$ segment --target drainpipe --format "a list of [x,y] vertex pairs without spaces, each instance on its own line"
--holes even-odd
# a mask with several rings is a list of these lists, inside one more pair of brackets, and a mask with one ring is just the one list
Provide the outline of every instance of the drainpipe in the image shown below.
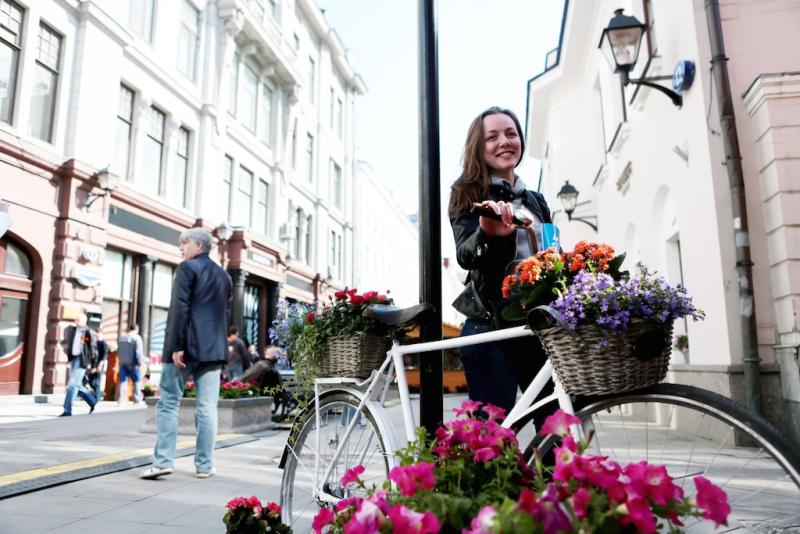
[[761,414],[760,360],[758,350],[755,308],[754,310],[752,263],[750,253],[745,191],[739,144],[734,113],[733,101],[727,66],[728,59],[725,55],[721,20],[718,0],[705,0],[705,9],[709,35],[714,88],[717,94],[718,106],[726,165],[730,188],[735,238],[736,268],[739,288],[740,320],[745,396],[747,406],[756,413]]

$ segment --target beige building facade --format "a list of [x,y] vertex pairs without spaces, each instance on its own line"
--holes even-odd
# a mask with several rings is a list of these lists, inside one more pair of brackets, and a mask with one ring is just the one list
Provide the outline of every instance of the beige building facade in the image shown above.
[[[703,1],[675,2],[636,0],[586,2],[579,0],[566,2],[560,46],[548,56],[545,70],[530,80],[526,122],[530,155],[542,161],[542,191],[552,200],[567,180],[581,192],[574,216],[597,222],[598,230],[558,212],[554,220],[561,228],[563,246],[570,247],[580,239],[602,240],[627,253],[628,269],[640,261],[674,283],[683,283],[706,314],[705,322],[677,322],[676,335],[688,334],[689,352],[674,351],[670,380],[698,385],[744,401],[741,317],[755,312],[764,414],[800,441],[800,368],[798,363],[800,292],[800,231],[798,185],[800,178],[800,34],[800,3],[792,0],[718,2],[744,177],[749,235],[741,234],[741,221],[734,218],[718,108],[719,93],[713,88],[708,16]],[[657,82],[667,87],[679,61],[690,60],[697,66],[693,84],[684,93],[680,109],[656,90],[632,84],[624,87],[597,47],[602,32],[618,7],[648,24],[633,77],[662,78]],[[740,299],[735,252],[737,239],[749,242],[753,264],[753,303]]]

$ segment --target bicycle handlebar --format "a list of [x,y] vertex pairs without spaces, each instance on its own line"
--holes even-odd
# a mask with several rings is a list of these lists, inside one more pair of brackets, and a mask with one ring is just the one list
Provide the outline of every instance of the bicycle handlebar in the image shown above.
[[[524,207],[513,211],[512,224],[521,228],[526,228],[530,226],[533,220],[533,218],[528,211]],[[497,214],[490,208],[484,207],[479,203],[474,203],[471,209],[471,213],[476,213],[481,216],[496,220],[502,220],[501,215]]]

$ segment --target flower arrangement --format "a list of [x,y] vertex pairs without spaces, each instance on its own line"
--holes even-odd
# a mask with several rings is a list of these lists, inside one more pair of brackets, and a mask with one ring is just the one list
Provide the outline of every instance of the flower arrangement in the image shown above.
[[158,395],[158,390],[157,386],[145,379],[142,389],[143,395],[145,397],[150,397]]
[[414,533],[461,532],[465,534],[483,534],[507,532],[558,533],[640,532],[648,534],[666,530],[672,533],[681,532],[682,518],[693,517],[709,519],[717,526],[726,524],[730,509],[724,492],[702,476],[693,477],[696,490],[695,500],[688,498],[663,467],[643,462],[622,466],[608,458],[584,454],[587,443],[577,443],[569,433],[569,427],[580,422],[578,418],[559,410],[545,421],[541,432],[560,437],[560,445],[554,449],[555,465],[552,471],[545,470],[538,458],[534,470],[527,466],[518,450],[513,432],[500,426],[498,420],[504,415],[501,409],[467,401],[456,412],[460,418],[439,428],[434,439],[428,442],[423,431],[419,443],[411,445],[401,453],[401,465],[390,472],[388,481],[380,489],[366,488],[359,477],[365,468],[360,466],[347,471],[341,484],[359,486],[366,496],[343,499],[332,509],[323,507],[313,521],[315,533],[382,533],[393,532]]
[[304,327],[306,318],[308,313],[316,309],[316,305],[297,302],[291,303],[284,299],[279,302],[276,312],[276,316],[268,333],[272,343],[284,349],[291,359],[294,352],[294,344]]
[[330,303],[319,312],[312,310],[307,313],[304,319],[304,325],[294,344],[293,362],[296,370],[298,383],[311,383],[318,372],[323,356],[323,350],[329,337],[336,336],[348,336],[360,333],[379,336],[386,336],[393,330],[382,322],[362,315],[367,306],[374,304],[392,304],[392,299],[375,291],[368,291],[361,294],[354,288],[336,292]]
[[[235,399],[256,397],[261,396],[261,392],[258,387],[258,383],[254,381],[246,383],[236,380],[228,382],[220,381],[220,389],[219,393],[220,399]],[[196,398],[196,384],[192,381],[188,381],[184,387],[184,392],[183,396],[187,398]]]
[[704,319],[704,313],[694,306],[684,287],[671,287],[663,277],[657,277],[647,271],[646,267],[641,267],[638,275],[617,280],[604,272],[579,271],[565,292],[550,305],[561,315],[564,329],[573,330],[584,324],[592,324],[609,333],[622,333],[628,329],[632,321],[637,319],[667,325],[671,324],[675,319],[690,316],[696,321]]
[[280,534],[287,534],[292,532],[290,528],[281,522],[281,508],[277,503],[269,502],[265,506],[257,497],[253,496],[248,498],[238,497],[231,500],[226,504],[226,512],[223,518],[227,534],[264,534],[268,532],[274,532]]
[[607,273],[615,279],[621,278],[625,273],[619,270],[626,255],[615,256],[613,247],[606,244],[581,241],[568,253],[559,252],[551,247],[517,264],[513,273],[505,277],[502,287],[503,298],[510,300],[501,313],[504,318],[511,321],[518,321],[525,318],[529,310],[539,305],[548,304],[567,291],[568,287],[577,274],[583,271]]

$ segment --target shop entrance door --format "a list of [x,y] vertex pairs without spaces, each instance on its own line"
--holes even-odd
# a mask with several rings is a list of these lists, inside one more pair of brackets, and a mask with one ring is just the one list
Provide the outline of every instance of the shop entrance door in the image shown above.
[[0,290],[0,395],[15,395],[20,393],[22,384],[24,344],[28,295],[23,293]]
[[33,287],[31,262],[24,250],[6,238],[0,239],[0,395],[16,395],[21,392],[23,385],[24,368],[26,359],[25,342],[28,338],[28,303]]

